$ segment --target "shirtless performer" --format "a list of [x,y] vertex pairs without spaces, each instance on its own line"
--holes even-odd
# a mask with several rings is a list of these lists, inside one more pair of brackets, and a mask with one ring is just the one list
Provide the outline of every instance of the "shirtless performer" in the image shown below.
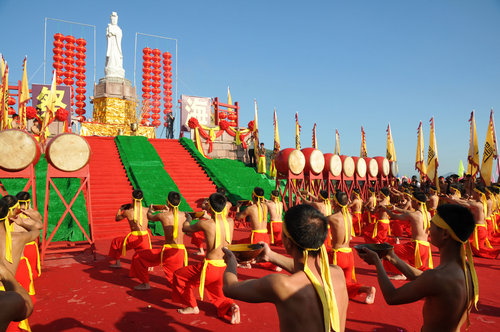
[[191,222],[191,217],[188,213],[179,211],[178,207],[181,201],[181,197],[179,193],[172,191],[168,194],[166,208],[157,214],[153,214],[153,205],[150,206],[147,214],[148,220],[161,222],[164,230],[165,242],[162,249],[145,249],[136,251],[131,262],[130,277],[137,277],[142,283],[133,288],[137,290],[150,290],[148,268],[151,267],[161,265],[165,274],[168,284],[172,286],[174,272],[178,269],[188,265],[188,258],[187,251],[183,243],[183,234],[182,229],[184,222]]
[[323,245],[327,235],[327,221],[323,214],[309,205],[299,205],[290,208],[286,213],[283,224],[283,244],[288,254],[293,257],[284,256],[270,250],[266,243],[261,259],[274,263],[292,274],[270,274],[259,279],[238,281],[237,272],[237,263],[234,256],[229,250],[225,249],[227,266],[224,276],[224,294],[234,299],[252,303],[260,303],[269,302],[275,305],[279,317],[280,331],[344,331],[348,303],[348,299],[343,272],[338,266],[328,266],[326,249]]
[[387,212],[379,207],[390,205],[390,193],[389,188],[385,187],[380,190],[379,194],[380,198],[377,207],[378,207],[375,211],[375,217],[376,219],[371,234],[367,232],[364,233],[364,236],[366,243],[383,243],[388,241],[388,237],[390,234],[390,221]]
[[496,258],[500,252],[500,249],[493,249],[488,246],[489,242],[488,241],[485,217],[487,212],[485,197],[483,198],[485,191],[484,187],[480,186],[473,189],[471,200],[466,200],[443,196],[441,198],[444,202],[455,203],[469,208],[473,215],[475,223],[475,227],[472,235],[470,239],[473,255],[484,258],[496,259]]
[[119,209],[115,218],[115,221],[120,221],[126,218],[129,223],[131,232],[126,237],[118,237],[113,239],[108,254],[112,260],[116,260],[115,264],[110,264],[111,268],[121,268],[120,257],[125,255],[127,250],[133,249],[137,250],[144,249],[152,249],[151,244],[150,235],[148,229],[148,223],[147,214],[148,210],[142,207],[143,192],[140,190],[134,190],[132,194],[132,204],[125,204]]
[[[391,218],[397,218],[400,220],[409,222],[411,227],[411,241],[409,242],[394,245],[394,253],[399,257],[407,262],[412,266],[423,271],[433,268],[432,254],[430,244],[428,241],[428,232],[430,216],[426,209],[426,195],[422,192],[414,192],[412,200],[412,207],[414,211],[401,209],[394,207],[393,211],[391,211],[384,207],[383,208]],[[399,270],[384,260],[384,265],[385,269],[398,275],[390,278],[397,280],[406,280],[406,276],[399,274]],[[401,213],[396,215],[394,211]]]
[[[18,201],[16,197],[9,195],[5,195],[0,201],[3,206],[3,210],[0,216],[0,260],[4,266],[14,277],[22,260],[26,266],[26,260],[22,259],[25,244],[35,240],[40,236],[40,230],[30,223],[25,221],[29,218],[35,219],[37,217],[29,211],[20,209]],[[29,331],[29,324],[26,318],[18,323],[11,323],[19,326],[20,329]],[[29,276],[23,275],[21,279],[24,287],[28,292],[31,280]],[[22,227],[25,230],[21,232],[14,230],[15,225]],[[20,218],[19,213],[29,217],[27,218]]]
[[364,202],[363,207],[364,212],[363,215],[364,226],[363,229],[363,234],[372,234],[374,227],[376,219],[375,213],[375,209],[377,204],[377,199],[374,187],[369,187],[369,192],[368,190],[369,195],[368,199]]
[[225,297],[222,290],[222,281],[224,270],[226,265],[223,259],[224,254],[221,248],[231,243],[233,234],[234,221],[230,218],[226,218],[224,211],[226,204],[226,197],[218,193],[214,193],[209,198],[209,206],[212,219],[208,220],[201,220],[192,225],[186,220],[183,225],[183,232],[190,232],[203,231],[206,239],[207,255],[203,261],[194,265],[190,265],[175,271],[172,292],[172,302],[180,303],[183,307],[177,311],[182,314],[198,314],[199,310],[196,299],[193,293],[193,289],[199,286],[199,293],[202,301],[204,298],[204,290],[208,293],[208,301],[217,306],[217,316],[228,320],[233,324],[239,324],[240,320],[240,314],[239,307],[232,300]]
[[275,190],[271,192],[271,200],[266,200],[265,202],[267,209],[269,213],[270,222],[268,224],[269,232],[271,235],[271,243],[278,246],[282,246],[282,222],[283,208],[283,204],[280,200],[279,191]]
[[312,206],[321,212],[326,216],[328,216],[332,214],[332,207],[331,202],[328,191],[324,190],[321,190],[318,196],[315,196],[315,195],[311,193],[307,193],[307,195],[311,197],[313,200],[308,200],[306,196],[301,191],[299,194],[302,200],[303,204],[307,204]]
[[343,270],[346,282],[349,298],[353,298],[362,293],[366,293],[365,303],[370,304],[374,303],[376,287],[362,285],[356,282],[354,266],[354,258],[352,250],[349,245],[353,235],[352,219],[347,207],[348,201],[348,197],[346,193],[341,191],[337,191],[334,196],[334,205],[333,207],[336,212],[327,218],[329,223],[332,236],[332,248],[328,255],[330,264],[337,265]]
[[355,235],[357,236],[361,236],[362,232],[362,213],[363,201],[361,198],[360,194],[360,190],[356,187],[353,191],[351,203],[348,206],[349,209],[352,215],[352,219],[354,230]]
[[431,216],[432,217],[435,215],[437,207],[439,203],[439,197],[437,194],[437,187],[432,185],[429,188],[429,193],[427,203],[427,209]]
[[[474,218],[469,209],[456,205],[445,204],[438,206],[436,215],[432,218],[430,232],[432,244],[439,248],[440,260],[440,265],[434,269],[423,271],[414,268],[403,261],[392,251],[384,258],[394,265],[411,281],[396,289],[388,278],[381,261],[376,253],[364,248],[365,254],[359,254],[366,262],[376,266],[379,284],[385,299],[389,305],[395,305],[415,302],[424,298],[422,331],[459,331],[464,322],[468,320],[470,310],[478,299],[477,277],[473,265],[468,240],[474,229],[475,225]],[[467,253],[468,259],[468,264],[466,264],[464,246],[468,247]]]

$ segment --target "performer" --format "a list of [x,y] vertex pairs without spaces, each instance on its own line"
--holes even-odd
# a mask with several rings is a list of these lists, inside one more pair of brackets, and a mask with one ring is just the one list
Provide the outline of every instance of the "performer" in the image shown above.
[[341,191],[336,191],[334,198],[334,209],[336,212],[327,218],[330,228],[332,236],[332,248],[328,255],[330,264],[338,265],[343,270],[346,282],[349,298],[353,298],[362,293],[366,293],[365,303],[370,304],[374,303],[376,287],[362,285],[356,282],[354,263],[354,257],[351,249],[349,245],[354,233],[351,216],[347,208],[348,201],[348,197],[346,193]]
[[118,237],[113,239],[108,254],[111,260],[116,260],[115,264],[110,264],[111,268],[121,268],[120,257],[125,255],[127,250],[133,249],[137,250],[142,249],[151,249],[151,242],[148,227],[147,210],[142,207],[143,192],[137,189],[132,192],[132,204],[124,204],[118,211],[114,221],[120,221],[126,218],[129,223],[131,232],[126,237]]
[[429,193],[427,203],[427,209],[431,216],[432,217],[435,215],[437,207],[439,203],[439,197],[437,194],[437,187],[432,185],[429,188]]
[[[427,234],[430,224],[430,214],[426,209],[426,195],[422,192],[414,192],[412,202],[412,207],[414,211],[400,209],[395,206],[392,212],[385,207],[383,208],[391,218],[396,217],[403,221],[408,221],[411,226],[411,241],[403,244],[394,244],[394,253],[399,257],[407,262],[412,266],[423,271],[433,268],[433,265],[431,249]],[[398,275],[390,278],[398,280],[406,280],[406,276],[399,274],[399,270],[384,260],[384,266],[386,270]],[[394,213],[396,210],[399,214]]]
[[248,145],[249,167],[255,167],[255,138],[253,132],[250,137],[250,139]]
[[[332,211],[332,206],[328,191],[324,190],[320,190],[318,197],[312,193],[308,192],[304,193],[305,192],[298,192],[302,200],[303,204],[307,204],[312,206],[324,214],[324,216],[328,216],[332,214],[333,210]],[[307,199],[307,195],[313,199],[311,200]]]
[[348,207],[351,212],[352,216],[352,220],[354,229],[354,232],[356,236],[361,236],[362,228],[362,213],[363,201],[360,195],[360,191],[359,188],[354,188],[353,191],[352,198],[351,202]]
[[261,143],[260,146],[259,151],[259,155],[257,172],[261,174],[266,174],[267,170],[266,169],[266,158],[265,153],[266,151],[264,147],[264,143]]
[[[0,312],[0,331],[5,331],[11,322],[25,321],[31,314],[33,310],[33,304],[31,298],[26,290],[17,282],[12,273],[4,264],[4,260],[0,258],[0,306],[2,309]],[[4,215],[5,211],[9,211],[6,205],[3,201],[0,205],[0,216]]]
[[[477,305],[478,297],[477,277],[474,268],[468,240],[474,229],[475,223],[473,215],[467,208],[456,205],[445,204],[438,206],[436,215],[432,218],[430,231],[431,237],[431,243],[439,248],[440,258],[440,265],[436,268],[423,271],[414,268],[403,261],[392,251],[384,257],[412,281],[396,289],[388,278],[380,259],[376,253],[364,248],[365,254],[359,254],[366,262],[376,266],[379,284],[385,300],[390,305],[395,305],[409,303],[424,299],[422,331],[459,331],[465,320],[469,326],[469,313],[473,305]],[[465,256],[464,245],[467,249],[467,263]]]
[[183,232],[195,232],[200,230],[205,233],[207,249],[207,254],[205,258],[202,262],[179,269],[174,274],[172,293],[172,301],[179,303],[184,307],[177,311],[183,314],[199,314],[199,309],[193,293],[193,288],[199,286],[200,299],[204,300],[204,290],[207,290],[208,301],[216,306],[218,317],[224,318],[230,320],[231,324],[238,324],[240,321],[240,313],[238,305],[231,300],[225,297],[222,290],[222,278],[226,264],[224,264],[222,247],[231,243],[233,234],[234,221],[230,218],[225,217],[224,209],[226,205],[226,197],[218,193],[214,193],[209,198],[210,215],[213,217],[209,220],[201,220],[192,225],[187,221],[183,222]]
[[378,203],[377,208],[375,212],[375,217],[376,219],[371,234],[365,231],[364,236],[366,243],[383,243],[388,241],[390,233],[390,221],[387,214],[384,210],[379,208],[385,206],[390,205],[390,193],[389,188],[385,187],[380,190],[380,200]]
[[266,207],[269,214],[270,221],[268,224],[268,231],[271,236],[271,243],[278,246],[282,246],[282,222],[283,208],[283,204],[280,200],[279,193],[278,189],[271,192],[271,200],[265,200]]
[[171,285],[173,281],[173,275],[176,270],[188,265],[188,258],[187,251],[183,243],[183,235],[182,228],[185,221],[190,223],[192,219],[188,213],[184,212],[180,212],[178,208],[181,201],[181,197],[179,193],[172,191],[168,194],[166,210],[162,210],[157,214],[153,215],[153,205],[150,206],[147,214],[148,220],[161,222],[164,230],[165,242],[161,249],[149,249],[137,250],[133,257],[130,270],[130,277],[137,277],[142,283],[133,288],[137,290],[150,290],[148,268],[151,267],[161,265],[165,274],[168,284]]
[[464,200],[451,197],[442,196],[443,201],[451,203],[455,203],[469,208],[474,216],[475,226],[473,233],[470,239],[472,247],[472,251],[476,256],[484,258],[496,259],[496,258],[500,252],[500,249],[493,249],[489,243],[487,235],[487,227],[485,219],[487,212],[486,200],[484,196],[485,190],[483,186],[478,186],[472,190],[472,196],[471,200]]
[[278,156],[279,150],[279,149],[275,147],[270,157],[271,161],[270,163],[270,167],[269,176],[274,179],[275,178],[277,177],[277,171],[275,161],[277,154]]
[[286,250],[291,257],[284,256],[270,250],[266,243],[261,259],[280,266],[292,275],[272,274],[258,279],[238,281],[236,260],[234,256],[229,250],[225,249],[225,258],[227,266],[224,276],[224,294],[231,298],[252,303],[260,303],[269,302],[274,304],[279,317],[280,331],[344,331],[348,302],[348,298],[343,273],[339,267],[328,265],[326,249],[323,244],[327,235],[327,221],[323,214],[309,205],[301,205],[292,207],[286,212],[283,224],[283,243]]
[[363,234],[372,234],[374,227],[376,219],[375,213],[375,209],[377,204],[377,200],[375,191],[375,187],[369,187],[369,195],[368,200],[364,202],[363,207],[364,212],[362,216],[364,221]]

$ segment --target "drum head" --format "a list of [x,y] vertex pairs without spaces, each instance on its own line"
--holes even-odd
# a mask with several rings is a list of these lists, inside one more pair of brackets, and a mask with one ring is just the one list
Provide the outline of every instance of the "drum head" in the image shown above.
[[59,170],[69,172],[76,171],[84,167],[89,162],[90,156],[90,148],[86,140],[81,136],[74,134],[62,134],[55,137],[48,146],[47,151],[47,155],[50,163]]
[[363,158],[359,158],[356,164],[356,172],[358,177],[363,178],[366,176],[367,168],[366,162]]
[[343,171],[344,175],[348,177],[352,177],[354,175],[355,167],[354,160],[349,156],[348,156],[344,159],[343,166]]
[[374,159],[370,159],[368,165],[368,172],[371,177],[377,177],[378,173],[378,164],[376,160]]
[[391,174],[393,177],[397,177],[399,172],[399,169],[397,161],[393,161],[391,162],[390,163],[391,170]]
[[288,158],[288,163],[289,169],[292,173],[296,175],[301,174],[301,173],[304,169],[306,162],[304,154],[299,150],[293,150],[290,154]]
[[14,129],[12,130],[5,130],[0,132],[0,167],[7,170],[14,171],[22,170],[29,166],[36,158],[39,153],[39,149],[38,144],[31,135],[23,131]]
[[340,157],[338,156],[340,155],[333,155],[330,159],[330,172],[331,172],[333,176],[340,176],[340,175],[342,171],[342,162]]
[[318,174],[322,172],[324,168],[325,164],[325,161],[324,156],[322,152],[318,150],[314,150],[311,154],[309,159],[311,170],[313,173]]
[[388,176],[391,170],[389,162],[387,158],[384,158],[382,162],[382,173],[384,176]]

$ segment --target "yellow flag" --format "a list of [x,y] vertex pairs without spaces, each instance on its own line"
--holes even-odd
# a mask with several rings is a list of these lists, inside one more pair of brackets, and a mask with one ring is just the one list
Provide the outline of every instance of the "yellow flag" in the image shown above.
[[429,145],[427,161],[427,176],[436,187],[438,186],[438,156],[437,145],[435,135],[434,118],[433,120],[433,116],[430,121],[430,127],[431,125],[430,132]]
[[7,64],[4,64],[5,68],[4,66],[1,82],[0,102],[1,120],[0,129],[3,130],[8,129],[9,125],[8,110],[8,100],[9,96],[8,89],[8,68]]
[[390,126],[390,124],[388,124],[387,131],[387,145],[386,158],[390,161],[397,161],[394,143]]
[[362,138],[361,142],[360,157],[366,158],[367,156],[366,140],[365,133],[363,127],[364,126],[361,126],[361,130]]
[[255,114],[254,115],[254,146],[255,160],[259,161],[259,153],[260,149],[259,140],[258,118],[258,112],[256,99],[254,99]]
[[493,159],[497,158],[496,139],[494,131],[493,114],[493,109],[490,113],[490,118],[487,132],[483,155],[480,172],[482,179],[487,186],[491,185],[491,175],[493,163]]
[[475,122],[474,111],[472,111],[471,116],[469,120],[470,124],[470,139],[469,146],[468,161],[467,174],[471,174],[474,179],[479,169],[479,157],[478,142]]
[[420,180],[423,181],[427,175],[426,164],[424,160],[424,142],[422,126],[422,122],[421,121],[418,128],[418,132],[417,149],[416,156],[415,169],[419,171],[420,175]]
[[20,122],[19,120],[20,129],[26,129],[26,105],[29,100],[30,100],[29,89],[27,74],[27,58],[25,57],[23,65],[23,76],[20,94],[19,99],[19,111],[18,109],[19,116]]
[[[228,85],[227,97],[228,101],[227,103],[228,105],[232,105],[232,100],[229,86]],[[233,110],[228,108],[228,111],[232,111]]]
[[300,142],[300,128],[298,117],[298,113],[296,113],[295,116],[296,122],[295,135],[295,139],[296,149],[300,150],[301,147]]
[[280,149],[280,140],[279,136],[278,123],[276,109],[274,109],[274,127],[275,131],[274,144],[274,149],[275,151],[279,151]]
[[54,69],[50,92],[47,98],[46,108],[43,112],[43,119],[41,131],[41,140],[45,140],[49,134],[48,127],[52,120],[55,116],[56,90],[57,85],[56,84],[56,73]]
[[313,127],[313,132],[312,143],[312,147],[315,149],[319,148],[318,147],[317,143],[316,130],[316,122]]
[[6,65],[6,64],[4,60],[3,55],[1,55],[0,62],[0,74],[3,79],[3,77],[4,73]]
[[336,130],[336,139],[335,154],[339,155],[340,153],[339,138],[339,133],[337,129]]

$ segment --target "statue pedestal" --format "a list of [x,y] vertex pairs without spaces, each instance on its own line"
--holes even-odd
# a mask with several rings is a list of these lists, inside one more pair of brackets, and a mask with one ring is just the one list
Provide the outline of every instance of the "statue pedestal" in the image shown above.
[[108,77],[100,79],[98,84],[94,88],[94,92],[93,101],[94,105],[93,110],[93,118],[95,122],[106,124],[129,124],[137,122],[136,112],[137,102],[137,98],[136,91],[129,80],[121,78]]

